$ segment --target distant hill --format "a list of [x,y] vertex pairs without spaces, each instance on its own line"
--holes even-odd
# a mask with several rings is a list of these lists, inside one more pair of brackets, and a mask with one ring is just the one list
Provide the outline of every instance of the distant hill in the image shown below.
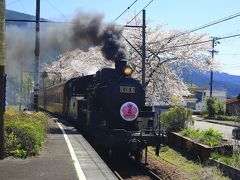
[[34,16],[27,14],[14,11],[10,10],[6,10],[6,19],[22,20],[24,19],[25,20],[35,20],[35,16]]
[[[240,92],[240,76],[232,75],[225,73],[214,72],[213,75],[213,88],[217,90],[226,90],[227,92],[227,97],[236,97]],[[189,71],[185,69],[183,73],[182,77],[186,83],[192,83],[200,87],[205,87],[209,88],[210,84],[210,72],[204,73],[198,71],[194,71],[190,72]]]
[[[27,14],[14,11],[10,10],[6,10],[6,19],[9,20],[34,20],[36,19],[35,16],[34,16]],[[10,25],[25,26],[31,24],[27,22],[25,23],[19,22],[7,21],[7,23],[5,24]],[[41,18],[40,20],[47,20],[42,18]]]

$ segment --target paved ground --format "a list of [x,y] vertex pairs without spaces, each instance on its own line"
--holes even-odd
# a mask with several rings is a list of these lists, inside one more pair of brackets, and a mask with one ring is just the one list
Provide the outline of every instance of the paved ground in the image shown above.
[[117,179],[113,173],[90,145],[77,130],[70,125],[64,120],[58,119],[59,123],[53,118],[49,120],[49,124],[50,130],[47,136],[47,138],[42,151],[40,155],[36,157],[32,158],[23,159],[12,159],[14,158],[5,159],[0,161],[0,180],[79,180],[77,179],[86,180],[112,180]]
[[40,156],[33,158],[29,158],[24,160],[18,159],[5,159],[0,161],[0,180],[76,180],[78,179],[71,157],[67,145],[59,128],[57,124],[50,118],[49,123],[51,128],[46,141],[44,145],[43,151],[41,152]]
[[204,119],[198,116],[194,116],[195,121],[194,126],[196,128],[202,129],[202,130],[210,128],[212,128],[219,131],[223,133],[223,137],[228,140],[232,140],[233,138],[232,134],[232,130],[237,127],[240,127],[240,123],[238,122],[230,121],[226,121],[210,119]]
[[194,128],[198,128],[202,130],[209,129],[207,128],[212,128],[219,131],[219,132],[223,133],[223,137],[228,140],[232,139],[232,130],[234,127],[222,125],[208,122],[202,121],[195,121],[194,126]]

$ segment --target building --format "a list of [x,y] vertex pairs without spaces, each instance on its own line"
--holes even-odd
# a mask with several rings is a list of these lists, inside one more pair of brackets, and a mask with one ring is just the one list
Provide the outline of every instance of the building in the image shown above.
[[[210,93],[209,89],[205,88],[197,87],[190,87],[189,89],[190,95],[186,97],[184,97],[184,101],[183,106],[184,106],[193,110],[193,112],[198,113],[202,112],[206,105],[205,104],[204,99],[208,97],[210,97]],[[215,90],[212,92],[212,96],[217,98],[220,101],[225,104],[226,96],[226,91],[219,91]]]
[[205,105],[204,100],[203,102],[206,93],[204,92],[208,89],[206,88],[195,87],[191,87],[187,90],[189,90],[190,94],[189,96],[184,97],[184,103],[182,105],[193,110],[195,113],[199,113],[204,109]]
[[226,102],[226,111],[230,114],[228,115],[239,116],[240,114],[240,99],[238,98],[230,98],[232,99],[227,99]]
[[[224,90],[213,90],[212,92],[212,96],[217,98],[219,100],[224,103],[226,102],[226,91]],[[210,97],[210,90],[206,89],[208,90],[205,90],[205,95],[206,97]]]

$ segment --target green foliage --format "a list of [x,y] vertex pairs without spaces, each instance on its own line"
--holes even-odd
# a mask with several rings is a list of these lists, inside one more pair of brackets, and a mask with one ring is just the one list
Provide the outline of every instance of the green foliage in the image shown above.
[[211,128],[208,129],[203,131],[202,130],[200,141],[204,142],[202,143],[208,145],[212,147],[215,146],[220,145],[222,139],[222,135],[224,134],[218,132],[218,131]]
[[238,149],[237,148],[234,152],[232,159],[233,159],[232,162],[232,164],[231,165],[235,167],[240,168],[240,150]]
[[176,106],[174,107],[169,109],[169,111],[165,112],[162,113],[160,117],[161,125],[163,128],[169,131],[179,131],[185,128],[190,124],[192,125],[194,121],[193,122],[192,115],[192,111],[189,109],[180,106]]
[[180,133],[184,136],[188,137],[193,140],[197,142],[199,142],[212,147],[215,146],[220,145],[221,143],[222,137],[222,133],[220,133],[217,131],[210,128],[206,130],[201,131],[198,129],[194,130],[196,129],[191,128],[187,128],[183,130]]
[[216,97],[209,97],[206,101],[206,110],[209,117],[212,118],[216,116],[217,115],[224,115],[224,111],[225,112],[223,103],[219,101]]
[[207,99],[207,104],[206,102],[207,107],[206,105],[207,109],[208,115],[210,117],[214,117],[216,113],[216,108],[215,99],[210,97],[210,98]]
[[218,120],[231,121],[235,121],[239,118],[236,116],[230,116],[222,115],[218,115],[214,118]]
[[184,136],[191,138],[190,139],[198,141],[199,137],[200,137],[200,133],[201,133],[199,129],[196,129],[196,130],[192,128],[187,128],[183,129],[180,133]]
[[231,165],[233,161],[233,158],[230,156],[225,156],[221,155],[217,152],[213,152],[212,154],[211,152],[211,158],[219,161],[228,165]]
[[42,113],[39,112],[31,114],[27,114],[22,112],[17,113],[17,112],[13,113],[14,111],[9,112],[8,110],[6,113],[5,133],[6,141],[5,139],[6,152],[6,156],[12,156],[24,158],[38,154],[41,149],[43,143],[45,138],[47,128],[46,125],[47,116]]
[[233,154],[232,156],[225,156],[218,154],[220,153],[214,152],[211,154],[211,158],[212,158],[228,165],[238,168],[240,168],[240,150],[238,149],[236,149]]

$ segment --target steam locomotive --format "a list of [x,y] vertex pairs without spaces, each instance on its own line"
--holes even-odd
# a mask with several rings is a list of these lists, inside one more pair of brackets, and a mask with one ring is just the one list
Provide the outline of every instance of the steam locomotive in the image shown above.
[[156,146],[156,153],[159,153],[160,138],[157,130],[158,124],[154,119],[154,112],[152,111],[152,107],[145,106],[145,93],[142,85],[131,77],[132,69],[127,64],[125,60],[115,61],[115,69],[111,68],[104,68],[92,75],[73,78],[63,83],[39,90],[38,101],[39,108],[43,109],[55,114],[62,116],[66,119],[73,121],[82,129],[93,144],[96,147],[104,148],[110,152],[119,152],[134,156],[137,161],[141,160],[142,150],[148,146]]

